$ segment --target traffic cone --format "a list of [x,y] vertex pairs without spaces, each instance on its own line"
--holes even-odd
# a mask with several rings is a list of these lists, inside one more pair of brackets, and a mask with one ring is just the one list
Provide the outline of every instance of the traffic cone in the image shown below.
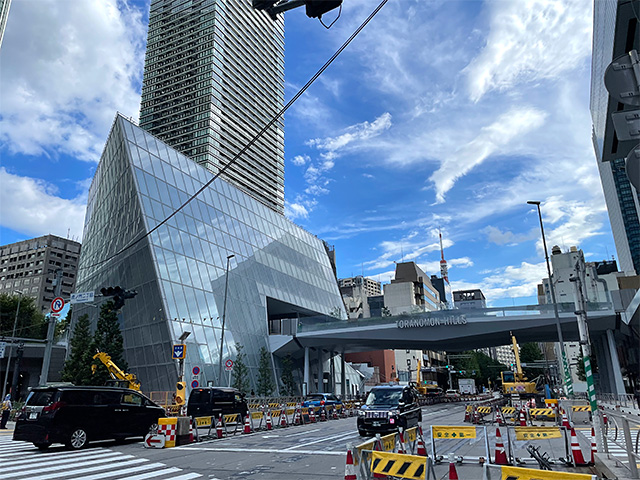
[[313,407],[309,407],[309,419],[311,423],[316,423],[315,408]]
[[421,456],[428,456],[425,445],[421,426],[418,426],[418,432],[419,434],[417,440],[417,444],[416,455]]
[[[376,441],[374,442],[374,446],[373,450],[378,451],[383,451],[382,445],[380,440],[380,436],[376,434]],[[374,472],[372,476],[374,478],[386,479],[389,477],[385,474],[382,474]]]
[[285,408],[281,409],[280,420],[280,427],[287,427],[287,424],[286,413],[284,409]]
[[271,413],[268,411],[266,414],[266,429],[268,430],[272,430],[272,422]]
[[505,425],[504,418],[501,411],[499,407],[496,407],[496,422],[499,426],[503,426]]
[[293,423],[294,425],[298,425],[301,423],[301,419],[300,410],[297,408],[296,408],[294,417],[294,421]]
[[473,423],[475,424],[479,424],[480,422],[480,418],[479,413],[477,408],[478,407],[474,408],[473,417]]
[[336,419],[337,421],[338,417],[339,419],[338,414],[336,406],[334,406],[332,411],[333,413],[333,419]]
[[251,426],[250,421],[249,414],[247,414],[245,420],[243,433],[246,434],[252,433],[251,432]]
[[571,446],[572,454],[575,466],[585,466],[587,465],[585,461],[574,429],[571,427]]
[[222,427],[223,423],[222,414],[219,414],[218,423],[217,421],[216,430],[216,435],[218,439],[222,438],[223,436],[223,431]]
[[401,429],[399,429],[398,439],[397,452],[399,454],[404,454],[406,453],[405,448],[404,431]]
[[519,418],[519,422],[520,426],[527,426],[526,418],[526,414],[524,409],[523,407],[520,411]]
[[595,431],[593,427],[592,426],[591,433],[591,456],[590,463],[591,465],[595,465],[595,453],[597,453],[597,446],[596,442]]
[[327,420],[326,415],[325,409],[323,408],[321,408],[320,420],[322,421],[326,421]]
[[496,435],[495,458],[495,464],[500,465],[509,465],[501,435],[499,428],[496,428]]
[[466,422],[470,422],[471,420],[470,415],[470,411],[469,407],[471,406],[467,405],[465,409],[465,416],[463,421]]
[[353,456],[351,447],[347,451],[345,470],[345,474],[344,479],[347,480],[357,480],[357,476],[356,476]]
[[450,462],[449,465],[449,480],[459,480],[459,478],[455,467],[455,463],[454,462]]
[[570,429],[572,428],[565,410],[563,408],[562,411],[562,426],[568,429]]

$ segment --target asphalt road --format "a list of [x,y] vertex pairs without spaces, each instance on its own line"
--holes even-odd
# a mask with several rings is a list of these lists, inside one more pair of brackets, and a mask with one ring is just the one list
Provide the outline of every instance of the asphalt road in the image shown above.
[[[149,478],[183,480],[202,478],[213,480],[259,479],[264,480],[299,480],[344,478],[347,444],[359,444],[366,440],[360,437],[356,428],[356,416],[325,422],[232,436],[168,449],[144,449],[140,441],[121,444],[107,442],[93,443],[91,448],[75,453],[54,445],[46,452],[39,452],[31,444],[9,441],[8,435],[0,438],[0,478],[40,480],[52,479],[87,480],[117,479],[140,480]],[[482,479],[482,470],[477,458],[486,456],[483,429],[478,429],[479,435],[475,440],[436,440],[437,454],[445,457],[443,462],[435,466],[436,478],[448,479],[448,453],[464,457],[464,462],[456,468],[461,479]],[[440,404],[423,407],[423,428],[426,438],[427,450],[431,456],[430,425],[463,425],[464,404]],[[552,454],[563,453],[562,440],[535,442],[542,450]],[[487,426],[491,456],[494,456],[495,426]],[[589,447],[585,439],[581,439],[583,450],[588,461]],[[516,456],[527,455],[523,445],[519,445]],[[565,469],[561,470],[588,473],[588,469]],[[533,463],[527,466],[537,469],[537,464]]]

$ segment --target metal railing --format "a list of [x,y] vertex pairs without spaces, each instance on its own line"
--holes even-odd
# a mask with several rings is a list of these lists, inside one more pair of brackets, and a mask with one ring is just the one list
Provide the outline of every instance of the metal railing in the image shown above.
[[[636,479],[640,479],[637,463],[640,459],[640,419],[636,419],[622,414],[607,412],[608,421],[603,430],[602,439],[605,453],[609,459],[611,459],[610,448],[612,444],[625,451],[628,461],[628,466],[631,473],[631,478]],[[633,425],[633,433],[630,425]]]
[[598,403],[613,405],[615,409],[616,406],[633,409],[640,410],[640,405],[638,405],[638,402],[633,394],[621,394],[605,393],[601,393],[596,395]]

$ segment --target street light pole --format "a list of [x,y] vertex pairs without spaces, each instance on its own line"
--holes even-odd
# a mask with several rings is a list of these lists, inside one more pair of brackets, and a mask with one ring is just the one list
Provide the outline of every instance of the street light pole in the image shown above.
[[[20,305],[23,293],[22,291],[14,291],[14,293],[18,293],[19,297],[14,322],[11,342],[9,346],[9,353],[8,353],[5,377],[2,389],[2,399],[4,400],[6,393],[6,387],[8,380],[12,351],[13,343],[15,340]],[[11,392],[12,395],[15,392]]]
[[554,314],[563,368],[563,373],[565,386],[569,395],[573,395],[573,388],[566,355],[561,327],[555,293],[555,289],[552,277],[548,253],[544,231],[543,222],[541,214],[540,201],[527,201],[528,204],[537,206],[545,257],[546,267],[547,268],[551,298],[554,310]]
[[227,260],[225,278],[225,287],[223,304],[222,325],[221,340],[219,348],[219,370],[218,381],[220,386],[222,386],[222,361],[223,357],[224,335],[225,330],[226,310],[229,271],[230,259],[236,255],[231,255],[227,256]]

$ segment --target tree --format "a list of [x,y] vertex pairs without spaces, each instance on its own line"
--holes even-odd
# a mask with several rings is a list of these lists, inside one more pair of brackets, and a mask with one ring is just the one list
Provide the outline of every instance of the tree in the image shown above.
[[384,317],[388,317],[392,316],[391,313],[390,309],[388,307],[384,306],[381,310],[381,316]]
[[242,352],[243,348],[242,344],[236,343],[235,345],[237,353],[233,368],[233,382],[232,386],[241,392],[246,394],[249,390],[248,368],[245,362],[246,354]]
[[282,394],[285,396],[293,396],[295,393],[295,383],[293,373],[293,363],[290,355],[288,355],[282,359],[282,370],[281,379],[283,387],[282,390]]
[[272,393],[274,386],[272,378],[272,371],[269,351],[265,347],[261,347],[258,369],[257,396],[266,396]]
[[[521,363],[532,364],[538,361],[543,360],[543,355],[537,343],[524,343],[520,348],[520,352],[519,352]],[[542,371],[534,369],[523,367],[524,372],[526,377],[530,380],[536,377],[542,373]]]
[[92,344],[92,339],[90,333],[90,328],[89,317],[85,314],[79,318],[73,331],[73,335],[70,342],[71,352],[64,365],[62,372],[62,380],[78,385],[91,385],[93,381],[91,369],[92,359],[93,354],[91,350]]
[[[124,358],[123,338],[116,311],[113,309],[114,305],[113,301],[107,301],[101,305],[97,325],[91,350],[94,354],[98,351],[107,353],[118,367],[124,371],[128,371],[128,366]],[[103,385],[110,376],[108,370],[102,363],[98,361],[95,374],[93,376],[93,385]]]
[[[16,324],[15,337],[42,339],[46,338],[47,324],[44,316],[37,305],[34,298],[23,295],[15,295],[3,293],[0,296],[0,336],[10,337],[13,333],[14,322]],[[16,320],[16,312],[18,312],[17,323]]]

